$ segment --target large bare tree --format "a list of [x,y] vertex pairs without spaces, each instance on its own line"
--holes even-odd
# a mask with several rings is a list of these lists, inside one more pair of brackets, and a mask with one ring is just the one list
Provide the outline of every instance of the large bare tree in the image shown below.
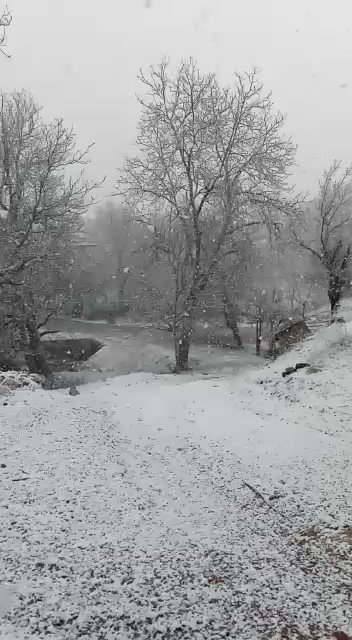
[[77,148],[74,130],[65,127],[61,118],[47,124],[41,117],[41,111],[29,94],[21,93],[2,94],[0,104],[0,234],[1,244],[0,267],[0,286],[4,311],[4,323],[17,329],[31,369],[45,374],[49,373],[43,354],[39,330],[58,303],[73,266],[75,237],[81,226],[81,216],[93,201],[92,191],[97,186],[86,180],[82,172],[83,167],[88,161],[88,149],[82,151]]
[[283,115],[274,112],[270,95],[265,94],[255,72],[242,75],[236,74],[232,88],[222,87],[214,74],[202,74],[193,60],[186,60],[174,74],[169,62],[163,62],[138,76],[146,95],[139,98],[142,112],[138,128],[139,155],[128,158],[117,182],[117,193],[124,198],[136,218],[154,227],[159,253],[163,251],[172,266],[174,278],[174,334],[177,371],[187,369],[193,327],[202,293],[225,256],[236,250],[236,239],[247,226],[265,222],[275,224],[286,205],[283,195],[287,190],[287,172],[293,161],[295,147],[282,133]]
[[335,160],[329,169],[325,171],[319,185],[319,193],[312,207],[305,209],[292,225],[292,230],[295,244],[311,255],[317,267],[322,269],[325,276],[326,290],[330,305],[331,315],[331,323],[335,320],[341,298],[349,279],[348,274],[352,252],[352,217],[351,213],[352,199],[352,165],[342,170],[341,163]]

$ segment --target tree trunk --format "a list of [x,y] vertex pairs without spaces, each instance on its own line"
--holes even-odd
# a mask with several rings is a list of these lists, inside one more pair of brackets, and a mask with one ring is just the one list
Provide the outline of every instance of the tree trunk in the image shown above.
[[181,337],[176,336],[175,341],[175,358],[176,360],[175,373],[180,373],[180,372],[189,370],[189,356],[191,341],[191,335],[184,335]]
[[239,348],[243,348],[241,338],[239,332],[237,320],[237,316],[235,307],[230,300],[227,291],[225,289],[223,299],[223,313],[226,325],[233,333],[233,338],[235,345]]
[[130,270],[125,270],[120,264],[118,267],[116,276],[117,280],[118,294],[118,304],[122,309],[125,299],[125,291],[128,280],[131,274]]
[[176,361],[175,372],[178,373],[189,369],[189,355],[197,308],[198,308],[199,294],[198,289],[192,289],[184,303],[182,313],[176,320],[174,326],[175,348],[175,355]]
[[269,328],[268,345],[268,349],[269,355],[272,359],[276,359],[277,355],[278,357],[278,352],[276,347],[275,332],[275,322],[272,318],[269,321]]
[[258,318],[256,321],[256,355],[259,356],[260,356],[261,346],[261,340],[262,326],[262,322],[261,318]]
[[330,309],[331,315],[330,324],[334,323],[335,321],[342,293],[342,283],[340,277],[335,275],[331,274],[329,276],[328,296],[330,304]]
[[233,341],[237,348],[242,349],[243,349],[242,339],[241,338],[236,319],[232,327],[231,327],[233,335]]
[[25,349],[25,359],[30,373],[36,373],[44,376],[48,380],[52,379],[52,372],[46,357],[45,352],[35,320],[30,318],[26,320],[25,325],[27,336],[28,337]]

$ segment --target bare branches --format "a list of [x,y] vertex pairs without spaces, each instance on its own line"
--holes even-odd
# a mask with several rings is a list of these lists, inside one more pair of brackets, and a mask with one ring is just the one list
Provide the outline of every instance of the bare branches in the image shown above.
[[12,21],[12,16],[7,6],[6,6],[0,15],[0,52],[8,58],[12,57],[6,52],[5,47],[6,47],[7,31]]
[[123,196],[133,211],[140,215],[142,207],[144,218],[171,206],[175,216],[185,221],[184,227],[200,260],[202,218],[208,216],[211,209],[221,210],[227,228],[229,217],[236,218],[250,204],[269,207],[275,200],[275,208],[279,204],[282,190],[286,188],[287,171],[293,160],[294,148],[289,140],[285,140],[281,133],[283,118],[281,114],[273,115],[270,95],[264,95],[255,71],[244,76],[236,75],[234,91],[221,88],[214,74],[202,75],[192,59],[183,62],[175,77],[172,73],[167,60],[150,69],[149,75],[141,72],[139,78],[146,93],[140,100],[142,111],[137,141],[141,154],[128,159],[117,183],[117,193]]
[[277,514],[286,519],[290,519],[287,515],[273,506],[257,489],[248,483],[244,481],[243,485],[250,489],[256,496],[266,504],[266,506],[276,512]]
[[[168,66],[164,63],[151,70],[151,77],[142,76],[142,80],[153,92],[153,102],[140,101],[146,110],[140,124],[140,135],[138,140],[142,151],[148,151],[149,157],[156,127],[149,127],[157,120],[159,138],[163,141],[163,159],[172,159],[164,151],[169,149],[173,159],[179,157],[181,169],[173,178],[179,177],[178,187],[183,186],[182,196],[187,188],[190,206],[196,206],[194,199],[200,199],[214,188],[227,172],[233,180],[244,171],[250,176],[250,169],[256,170],[259,158],[263,164],[263,155],[269,152],[281,158],[281,172],[285,167],[282,143],[277,134],[282,125],[282,115],[271,117],[271,107],[270,97],[262,95],[262,86],[257,82],[255,73],[236,77],[236,88],[234,93],[220,88],[213,73],[203,77],[195,68],[194,61],[186,61],[181,67],[175,80],[170,74]],[[288,166],[292,160],[293,147],[288,141],[286,149],[289,153]],[[269,166],[260,168],[263,177],[269,178]]]
[[351,214],[352,198],[352,165],[342,169],[341,163],[335,160],[329,169],[325,171],[319,185],[319,192],[314,204],[314,210],[308,210],[301,212],[292,228],[292,234],[295,244],[309,252],[325,271],[327,279],[327,291],[331,307],[331,315],[333,319],[345,286],[352,247],[352,218]]
[[346,168],[339,179],[338,175],[341,171],[341,163],[335,160],[331,167],[324,174],[323,179],[320,183],[320,192],[316,204],[318,210],[320,215],[320,242],[323,253],[328,253],[335,240],[336,232],[341,230],[351,223],[351,215],[349,209],[352,203],[352,165]]
[[28,93],[2,94],[0,112],[0,208],[2,212],[0,224],[3,242],[12,244],[11,252],[13,260],[15,254],[19,255],[29,242],[36,237],[40,245],[41,236],[50,230],[57,230],[59,225],[63,233],[68,221],[76,220],[79,227],[79,218],[94,201],[94,190],[100,185],[86,181],[80,168],[89,162],[88,157],[89,147],[83,151],[77,150],[74,132],[64,126],[63,122],[60,118],[46,125],[41,118],[40,110]]

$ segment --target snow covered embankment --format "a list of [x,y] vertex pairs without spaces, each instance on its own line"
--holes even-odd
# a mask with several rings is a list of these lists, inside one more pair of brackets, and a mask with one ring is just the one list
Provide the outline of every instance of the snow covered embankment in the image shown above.
[[[291,355],[245,381],[237,379],[194,381],[187,377],[128,376],[81,388],[81,394],[72,398],[67,392],[19,391],[0,407],[1,431],[1,493],[0,570],[3,602],[1,639],[22,640],[47,638],[104,640],[142,638],[271,640],[287,638],[323,640],[339,630],[351,635],[351,549],[352,499],[349,472],[352,449],[347,420],[332,428],[330,424],[336,402],[313,392],[310,406],[305,384],[293,390],[299,402],[291,402],[289,381],[279,378],[279,371],[303,354]],[[324,372],[294,374],[305,380],[323,381],[333,358]],[[286,385],[286,399],[276,392],[280,383]],[[335,371],[335,394],[340,384],[345,388]],[[350,404],[343,409],[352,416]]]
[[[344,440],[351,442],[352,430],[352,309],[347,301],[341,311],[346,321],[342,323],[337,323],[322,329],[300,347],[282,357],[259,376],[259,382],[263,384],[272,396],[297,405],[294,410],[301,418],[305,415],[309,421],[314,424],[314,429],[337,435],[341,434]],[[304,368],[284,378],[281,374],[286,367],[295,366],[299,361],[311,364],[310,368]]]

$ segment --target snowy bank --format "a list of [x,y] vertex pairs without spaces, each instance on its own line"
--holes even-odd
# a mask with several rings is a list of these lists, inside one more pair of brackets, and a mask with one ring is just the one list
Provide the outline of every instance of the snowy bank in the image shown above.
[[[287,404],[292,403],[296,405],[294,410],[301,420],[305,418],[310,421],[314,421],[314,428],[328,433],[339,434],[346,440],[351,441],[352,435],[352,397],[351,393],[352,381],[352,310],[349,301],[341,309],[345,322],[337,323],[322,329],[316,334],[307,340],[299,347],[289,352],[258,374],[252,375],[252,380],[263,385],[264,389],[274,397],[280,398]],[[297,363],[305,363],[312,365],[299,370],[283,378],[282,374],[286,367],[295,367]]]

